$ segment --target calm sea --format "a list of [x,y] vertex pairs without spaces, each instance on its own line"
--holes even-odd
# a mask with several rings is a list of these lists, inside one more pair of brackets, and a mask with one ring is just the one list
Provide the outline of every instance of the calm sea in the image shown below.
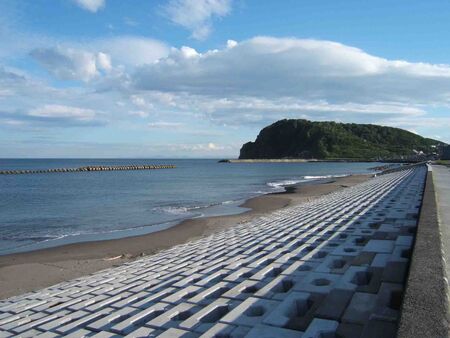
[[0,170],[72,167],[91,165],[162,164],[175,164],[177,169],[157,170],[67,173],[12,175],[0,175],[0,254],[24,251],[70,243],[93,240],[117,238],[148,233],[170,226],[188,218],[238,213],[246,210],[238,207],[245,199],[262,194],[283,190],[283,186],[343,175],[371,172],[367,169],[378,163],[307,163],[229,164],[217,163],[217,160],[170,160],[116,159],[0,159]]

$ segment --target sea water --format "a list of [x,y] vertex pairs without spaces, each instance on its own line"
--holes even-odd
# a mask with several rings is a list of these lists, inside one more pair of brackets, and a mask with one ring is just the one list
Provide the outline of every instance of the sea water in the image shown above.
[[188,160],[134,159],[0,159],[0,170],[27,169],[70,168],[92,165],[176,164],[176,169],[31,174],[15,175],[0,175],[0,254],[24,251],[76,242],[117,238],[148,233],[169,227],[189,218],[233,214],[246,211],[238,206],[248,198],[272,192],[283,191],[285,186],[305,182],[314,182],[335,176],[373,172],[369,169],[380,163],[233,163],[220,163],[211,159]]

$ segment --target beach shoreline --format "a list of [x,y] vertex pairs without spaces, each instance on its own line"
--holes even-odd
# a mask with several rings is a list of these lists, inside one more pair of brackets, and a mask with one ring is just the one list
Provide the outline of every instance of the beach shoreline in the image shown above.
[[244,202],[241,207],[251,209],[240,214],[188,219],[170,228],[148,234],[117,239],[86,242],[71,244],[27,252],[10,254],[0,256],[0,299],[36,290],[124,263],[146,255],[150,255],[162,250],[208,235],[239,223],[243,223],[280,209],[302,203],[312,199],[368,180],[373,174],[362,174],[336,178],[324,183],[302,184],[287,188],[285,192],[268,194],[255,197]]

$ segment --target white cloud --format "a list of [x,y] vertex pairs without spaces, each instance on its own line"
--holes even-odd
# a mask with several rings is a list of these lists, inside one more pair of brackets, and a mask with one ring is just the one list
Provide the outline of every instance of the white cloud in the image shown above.
[[102,52],[94,53],[78,49],[59,47],[60,46],[52,48],[40,48],[32,50],[30,55],[52,74],[59,79],[70,80],[76,80],[89,81],[96,77],[103,71],[108,71],[112,68],[110,56]]
[[338,43],[328,41],[287,38],[258,37],[239,43],[232,43],[227,48],[199,53],[190,48],[173,49],[168,57],[162,58],[157,62],[140,67],[133,76],[135,86],[139,89],[167,92],[182,92],[194,95],[229,97],[235,96],[248,97],[256,97],[268,99],[284,97],[290,97],[309,102],[321,100],[331,103],[371,104],[380,102],[412,105],[422,103],[450,103],[450,66],[390,60],[370,55],[359,49]]
[[132,116],[136,116],[138,117],[145,118],[149,116],[149,113],[145,111],[139,110],[137,111],[130,111],[128,114]]
[[98,68],[105,70],[111,70],[112,66],[111,62],[111,58],[109,55],[102,52],[99,52],[97,55],[97,59],[96,61]]
[[96,112],[94,110],[88,109],[69,106],[52,104],[48,104],[41,107],[30,110],[28,113],[29,116],[44,118],[55,119],[67,119],[81,121],[89,121],[93,120],[96,116]]
[[205,39],[210,33],[213,18],[220,18],[229,14],[231,10],[231,0],[170,0],[168,4],[164,8],[164,13],[172,22],[185,28],[192,32],[192,37],[199,40]]
[[154,129],[176,129],[182,127],[183,125],[182,123],[174,122],[158,121],[160,122],[156,122],[148,123],[148,127]]
[[94,13],[101,9],[105,6],[105,0],[74,0],[77,5],[84,9]]
[[129,66],[136,66],[140,65],[151,64],[161,58],[165,57],[169,54],[170,48],[163,42],[153,39],[136,36],[120,36],[115,38],[102,39],[93,41],[86,47],[93,51],[101,51],[111,55],[113,62]]

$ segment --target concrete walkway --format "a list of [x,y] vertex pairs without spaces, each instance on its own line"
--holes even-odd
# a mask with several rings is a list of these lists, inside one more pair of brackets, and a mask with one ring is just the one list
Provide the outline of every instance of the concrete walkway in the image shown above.
[[444,255],[446,262],[446,272],[447,276],[450,276],[450,168],[442,165],[433,165],[433,178],[436,196],[439,223],[442,236]]

